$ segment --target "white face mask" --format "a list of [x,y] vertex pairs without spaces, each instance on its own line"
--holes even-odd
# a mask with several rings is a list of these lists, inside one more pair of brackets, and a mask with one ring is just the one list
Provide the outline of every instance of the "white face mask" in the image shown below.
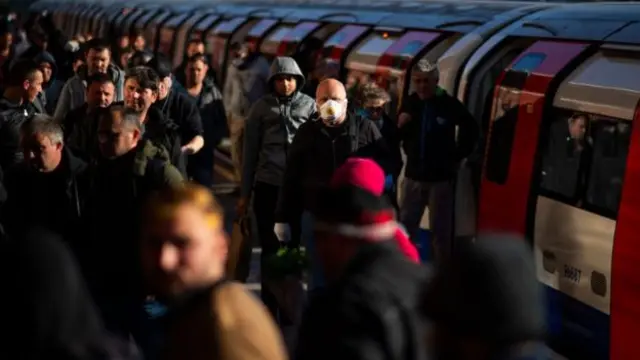
[[320,117],[327,126],[334,126],[338,125],[338,121],[344,113],[344,107],[346,106],[347,100],[342,101],[328,100],[323,105],[319,107]]

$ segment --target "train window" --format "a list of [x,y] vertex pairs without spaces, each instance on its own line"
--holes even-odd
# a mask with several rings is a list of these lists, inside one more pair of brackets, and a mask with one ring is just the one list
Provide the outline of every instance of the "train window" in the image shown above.
[[615,219],[618,209],[630,139],[630,122],[613,118],[579,113],[573,114],[562,113],[550,124],[542,151],[542,156],[540,180],[540,194]]
[[511,70],[516,71],[527,72],[529,73],[539,66],[543,62],[547,55],[540,53],[529,53],[517,61],[511,68]]
[[518,116],[520,96],[521,92],[519,87],[508,87],[504,86],[499,89],[497,97],[494,104],[493,114],[494,114],[489,136],[489,144],[486,163],[486,176],[488,180],[501,184],[506,182],[508,175]]

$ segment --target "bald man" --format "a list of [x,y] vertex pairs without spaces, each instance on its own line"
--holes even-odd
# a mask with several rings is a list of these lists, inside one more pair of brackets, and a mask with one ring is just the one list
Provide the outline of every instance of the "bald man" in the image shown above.
[[310,288],[323,287],[322,272],[317,266],[317,261],[313,261],[314,256],[313,231],[313,212],[318,191],[327,185],[334,171],[351,156],[370,158],[377,162],[384,168],[389,167],[389,153],[379,131],[374,123],[348,113],[346,90],[342,83],[334,79],[327,79],[320,83],[316,92],[316,104],[319,120],[304,123],[299,129],[289,149],[283,185],[279,195],[274,231],[281,242],[291,239],[291,224],[302,217],[302,241],[306,242],[307,250],[311,255],[313,271]]

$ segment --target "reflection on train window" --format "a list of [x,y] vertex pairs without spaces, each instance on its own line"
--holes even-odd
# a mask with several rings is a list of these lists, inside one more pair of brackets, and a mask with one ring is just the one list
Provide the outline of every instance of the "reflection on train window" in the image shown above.
[[486,176],[488,180],[501,184],[505,183],[507,179],[511,160],[511,156],[514,140],[518,115],[520,92],[518,88],[501,87],[494,105],[494,115],[489,137],[489,145],[486,163]]
[[542,53],[529,53],[517,61],[511,68],[514,71],[526,72],[530,72],[534,70],[543,62],[546,57],[546,55]]
[[545,195],[575,206],[613,218],[617,216],[630,138],[630,122],[606,117],[581,114],[562,114],[550,125],[545,147],[542,154],[541,179],[541,193]]

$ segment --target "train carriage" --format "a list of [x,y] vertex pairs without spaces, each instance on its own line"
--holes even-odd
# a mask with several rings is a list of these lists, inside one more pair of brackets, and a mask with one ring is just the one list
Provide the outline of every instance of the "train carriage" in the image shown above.
[[[635,186],[640,176],[640,128],[633,123],[640,120],[640,4],[626,3],[557,4],[549,3],[478,1],[402,1],[374,0],[364,3],[333,0],[313,1],[231,1],[174,5],[145,2],[130,2],[110,5],[76,1],[36,2],[33,11],[54,10],[54,22],[69,35],[86,30],[89,22],[100,36],[129,31],[133,26],[146,29],[146,37],[155,50],[171,57],[174,66],[181,63],[188,38],[197,37],[204,40],[221,84],[230,59],[229,44],[244,38],[268,57],[293,55],[319,41],[319,53],[341,65],[341,77],[348,85],[373,80],[390,91],[393,101],[388,111],[393,114],[410,90],[410,68],[421,58],[439,61],[441,87],[465,103],[483,127],[484,163],[480,180],[477,218],[475,206],[459,206],[456,210],[456,236],[496,230],[526,235],[535,250],[538,277],[549,293],[551,334],[558,349],[575,359],[640,359],[640,351],[632,341],[640,334],[640,317],[633,306],[640,300],[640,248],[634,240],[640,224],[640,194]],[[458,188],[471,187],[470,182],[458,181]]]

